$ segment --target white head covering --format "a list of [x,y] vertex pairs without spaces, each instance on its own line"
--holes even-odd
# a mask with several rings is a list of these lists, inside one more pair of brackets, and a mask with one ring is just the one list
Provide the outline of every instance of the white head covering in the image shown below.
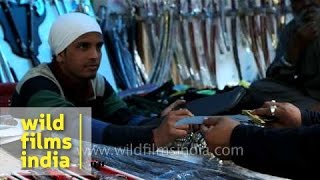
[[55,56],[56,55],[57,55],[61,52],[75,40],[80,36],[86,33],[91,32],[98,32],[102,34],[101,28],[97,22],[94,18],[82,13],[76,12],[72,13],[70,13],[59,16],[52,25],[49,36],[49,44],[51,49]]

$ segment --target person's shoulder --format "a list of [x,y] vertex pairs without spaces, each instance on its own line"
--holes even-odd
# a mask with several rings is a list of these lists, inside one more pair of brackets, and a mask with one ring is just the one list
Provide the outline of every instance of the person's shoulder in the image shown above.
[[44,89],[56,91],[59,90],[57,83],[55,82],[55,78],[47,64],[42,64],[30,69],[18,83],[16,89],[18,93],[23,90],[33,91],[35,92],[39,90]]
[[18,107],[22,107],[26,106],[29,100],[34,97],[42,97],[46,96],[50,94],[55,94],[59,96],[60,92],[58,87],[52,81],[47,78],[41,76],[37,76],[27,80],[22,83],[21,84],[19,89],[16,88],[15,94],[13,95],[12,100],[12,106]]
[[111,97],[109,96],[116,95],[116,94],[113,88],[103,75],[97,73],[96,77],[92,80],[92,83],[94,90],[98,96]]
[[53,91],[59,93],[60,93],[58,86],[51,80],[43,76],[35,76],[37,77],[33,77],[25,81],[21,86],[20,91],[29,91],[33,93],[37,92],[41,90],[46,90]]
[[94,85],[98,85],[103,86],[109,89],[109,88],[113,89],[109,82],[107,80],[104,76],[98,73],[97,73],[96,77],[92,80]]
[[16,90],[19,92],[22,88],[24,86],[25,88],[25,86],[29,87],[30,85],[34,86],[43,87],[48,86],[46,85],[54,83],[54,76],[49,67],[48,64],[41,64],[37,66],[30,69],[21,79],[17,84]]
[[92,80],[92,84],[93,90],[94,90],[96,95],[99,96],[104,96],[106,90],[108,90],[108,81],[107,83],[106,78],[102,75],[98,73],[97,73],[95,78],[93,79]]
[[98,73],[97,73],[95,78],[93,78],[101,83],[103,82],[104,84],[105,78],[102,74]]
[[40,64],[36,66],[31,68],[27,71],[23,77],[23,78],[31,75],[32,74],[36,73],[37,72],[47,71],[50,70],[49,65],[47,63],[43,63],[41,64]]

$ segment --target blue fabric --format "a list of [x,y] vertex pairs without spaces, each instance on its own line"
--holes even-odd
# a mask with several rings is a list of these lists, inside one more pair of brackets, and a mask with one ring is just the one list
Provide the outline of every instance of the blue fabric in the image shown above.
[[147,119],[146,117],[139,115],[132,115],[130,118],[129,123],[128,121],[128,125],[138,125],[142,122]]
[[[111,123],[103,122],[103,121],[96,119],[92,118],[92,142],[95,143],[99,144],[103,144],[104,140],[104,132],[106,128],[107,127],[113,124]],[[131,116],[130,120],[127,125],[138,125],[142,122],[147,119],[146,117],[139,115],[134,115],[132,116]]]
[[104,136],[104,132],[105,128],[109,126],[110,124],[111,126],[111,123],[103,122],[103,121],[92,118],[92,143],[103,144]]

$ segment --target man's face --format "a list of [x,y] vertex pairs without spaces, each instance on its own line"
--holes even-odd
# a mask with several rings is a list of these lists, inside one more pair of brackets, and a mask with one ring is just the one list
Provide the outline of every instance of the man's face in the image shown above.
[[57,60],[63,72],[68,76],[74,80],[79,81],[86,79],[91,79],[95,77],[100,64],[101,58],[101,48],[103,44],[103,38],[101,34],[96,32],[90,32],[83,35],[79,37],[74,41],[62,52],[57,56]]
[[320,0],[291,0],[291,6],[293,11],[296,15],[301,13],[301,12],[307,8],[314,6],[312,7],[318,7],[319,9],[320,5]]

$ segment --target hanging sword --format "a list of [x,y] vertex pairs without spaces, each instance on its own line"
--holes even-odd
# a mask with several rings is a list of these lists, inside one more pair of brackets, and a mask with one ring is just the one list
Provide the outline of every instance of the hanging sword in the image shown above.
[[29,26],[27,30],[28,38],[28,55],[31,60],[32,65],[35,66],[39,65],[40,63],[39,59],[37,57],[36,52],[35,54],[34,39],[35,39],[34,34],[34,0],[29,0],[29,2],[27,12],[28,22]]
[[236,66],[236,67],[238,71],[238,75],[240,80],[244,79],[242,77],[241,66],[239,56],[237,40],[237,13],[236,0],[231,0],[232,13],[231,20],[231,27],[232,45],[233,53]]
[[[23,41],[22,35],[20,33],[15,22],[13,13],[11,12],[10,5],[8,1],[9,0],[2,0],[1,2],[0,0],[1,9],[2,7],[5,16],[9,24],[11,31],[12,32],[15,39],[15,41],[18,45],[18,50],[17,50],[14,48],[12,48],[13,52],[18,55],[20,55],[23,57],[28,57],[28,53],[27,46]],[[4,35],[5,39],[9,44],[10,42],[11,41],[7,38],[8,36],[9,35]]]

